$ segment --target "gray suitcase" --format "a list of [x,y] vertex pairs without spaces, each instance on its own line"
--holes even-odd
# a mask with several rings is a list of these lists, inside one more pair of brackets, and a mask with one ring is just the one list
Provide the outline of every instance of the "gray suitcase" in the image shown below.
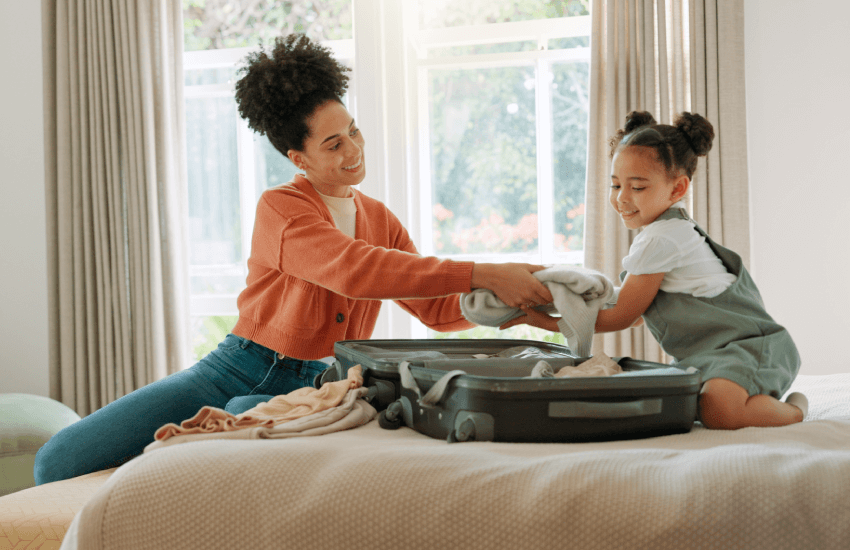
[[388,430],[405,425],[429,436],[450,441],[571,442],[642,438],[690,431],[696,417],[700,375],[695,369],[684,371],[662,364],[636,360],[627,357],[613,358],[624,371],[624,375],[575,378],[529,378],[534,366],[543,359],[557,371],[562,367],[577,365],[590,358],[575,357],[567,347],[546,342],[519,340],[430,339],[426,340],[349,340],[335,343],[335,363],[316,378],[315,385],[345,378],[350,366],[361,365],[370,400],[380,412],[379,423]]

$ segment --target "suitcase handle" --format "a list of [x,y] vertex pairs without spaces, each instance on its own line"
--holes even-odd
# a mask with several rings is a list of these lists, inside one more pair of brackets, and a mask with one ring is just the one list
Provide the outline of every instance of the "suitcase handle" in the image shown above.
[[443,376],[423,395],[413,375],[410,370],[410,363],[407,361],[402,361],[398,367],[402,387],[412,390],[418,397],[417,403],[422,407],[427,408],[433,408],[442,398],[447,388],[449,382],[455,377],[466,374],[463,370],[455,370],[448,372]]
[[661,413],[662,407],[662,398],[656,398],[625,402],[587,402],[577,401],[549,402],[548,415],[551,418],[578,418],[611,419],[653,415]]

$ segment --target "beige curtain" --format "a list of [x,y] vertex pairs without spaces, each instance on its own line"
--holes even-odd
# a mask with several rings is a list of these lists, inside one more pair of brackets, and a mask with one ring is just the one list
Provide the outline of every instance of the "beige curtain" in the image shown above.
[[692,216],[716,241],[740,254],[746,266],[750,265],[749,204],[747,166],[746,115],[745,101],[744,14],[743,0],[690,0],[691,83],[691,104],[693,111],[703,114],[715,127],[716,139],[705,163],[701,158],[694,180]]
[[138,388],[183,368],[187,351],[188,278],[184,267],[187,247],[183,229],[186,212],[182,56],[182,3],[169,0],[43,0],[45,81],[46,179],[49,224],[50,394],[83,416]]
[[[714,124],[718,138],[707,160],[702,159],[692,187],[692,216],[715,238],[748,258],[749,250],[745,128],[742,0],[595,0],[592,5],[591,74],[591,108],[589,129],[585,248],[585,265],[618,280],[621,264],[635,234],[624,228],[608,202],[610,163],[608,139],[624,125],[626,115],[633,110],[649,110],[661,123],[670,123],[677,112],[698,111]],[[664,363],[669,360],[644,326],[594,337],[594,351],[614,356],[625,355]]]

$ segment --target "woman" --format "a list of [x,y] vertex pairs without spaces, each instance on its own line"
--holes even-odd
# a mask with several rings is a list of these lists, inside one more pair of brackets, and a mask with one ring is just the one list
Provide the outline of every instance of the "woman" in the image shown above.
[[477,264],[419,256],[404,227],[383,204],[352,189],[367,175],[363,138],[341,100],[348,84],[347,69],[335,61],[328,50],[297,34],[277,40],[270,56],[262,51],[249,56],[235,91],[240,115],[304,173],[288,184],[265,191],[258,204],[246,287],[238,299],[239,318],[231,334],[213,351],[194,366],[132,392],[58,433],[38,453],[34,472],[37,485],[120,465],[142,452],[160,426],[190,418],[203,406],[219,407],[236,414],[272,397],[308,385],[327,365],[317,359],[332,355],[335,341],[370,338],[383,300],[390,298],[429,327],[439,331],[455,331],[472,327],[460,313],[459,294],[475,288],[489,288],[508,305],[550,303],[552,294],[531,274],[544,267],[525,264]]

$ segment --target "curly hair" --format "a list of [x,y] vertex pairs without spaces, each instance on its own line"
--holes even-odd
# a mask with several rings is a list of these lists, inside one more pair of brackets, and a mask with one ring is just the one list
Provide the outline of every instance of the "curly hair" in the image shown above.
[[630,146],[650,147],[655,150],[659,161],[664,165],[668,177],[673,178],[683,174],[692,179],[697,166],[698,157],[707,155],[711,148],[714,137],[714,132],[712,124],[699,114],[683,112],[676,117],[673,125],[658,124],[650,113],[645,111],[632,111],[626,118],[626,125],[609,140],[611,158],[622,148]]
[[246,120],[250,128],[262,135],[267,135],[269,140],[276,149],[286,156],[290,150],[302,151],[305,139],[310,135],[307,121],[317,108],[328,101],[341,101],[347,89],[349,77],[345,74],[349,69],[334,59],[329,49],[311,41],[301,33],[275,38],[273,49],[268,53],[261,49],[248,55],[243,66],[239,68],[240,77],[235,86],[235,96],[240,116]]

